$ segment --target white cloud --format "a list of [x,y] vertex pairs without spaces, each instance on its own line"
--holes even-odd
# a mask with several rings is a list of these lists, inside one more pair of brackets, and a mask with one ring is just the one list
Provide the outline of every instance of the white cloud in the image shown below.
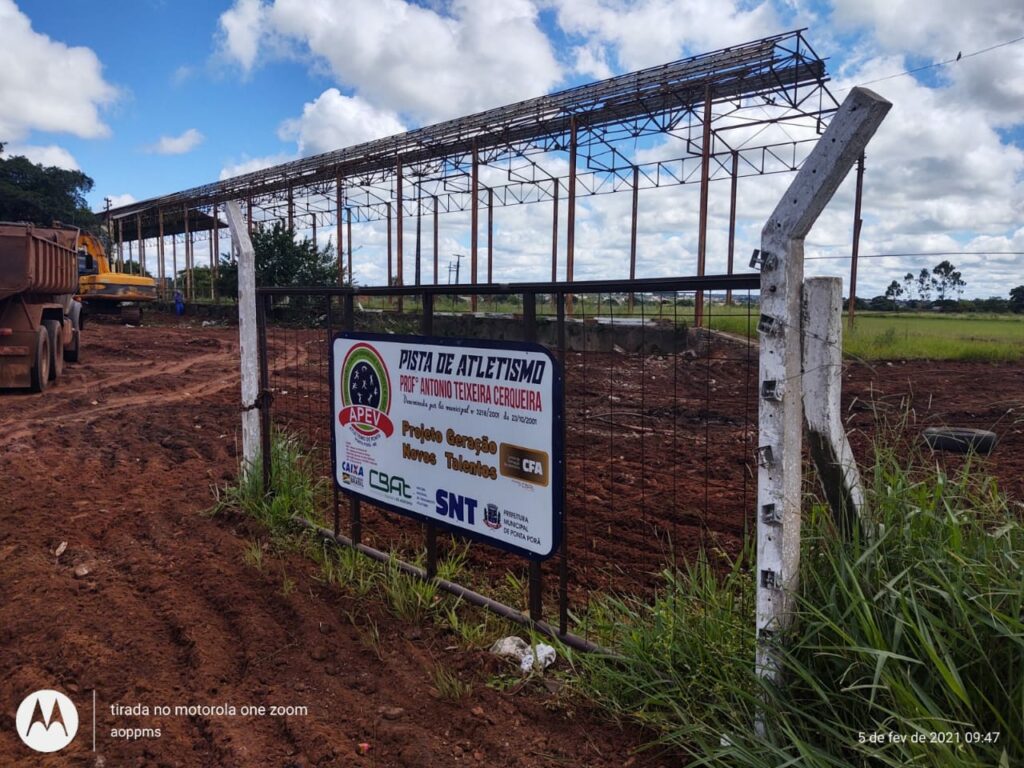
[[221,18],[220,52],[247,72],[258,65],[261,52],[276,56],[288,49],[310,58],[314,66],[327,69],[337,82],[380,110],[409,115],[419,122],[431,122],[546,93],[563,76],[549,40],[538,25],[538,10],[530,0],[508,0],[500,4],[455,0],[441,12],[402,0],[353,0],[342,6],[331,0],[276,0],[268,5],[255,0],[238,0]]
[[190,128],[178,136],[162,136],[153,144],[147,147],[146,151],[153,154],[170,155],[178,155],[190,152],[203,142],[205,136],[194,128]]
[[47,167],[54,166],[70,170],[80,170],[80,166],[70,152],[64,148],[57,145],[24,145],[16,143],[4,146],[4,154],[10,156],[23,155],[33,162]]
[[123,194],[108,195],[110,202],[111,208],[116,208],[137,202],[136,198],[128,192]]
[[223,167],[219,174],[219,181],[261,170],[296,159],[294,155],[282,153],[273,155],[254,157],[245,157],[240,160],[232,162]]
[[68,133],[84,138],[96,138],[110,135],[109,127],[100,119],[100,109],[111,104],[118,97],[118,90],[103,79],[101,62],[92,50],[84,47],[70,47],[33,30],[29,18],[17,8],[13,0],[0,0],[0,142],[24,140],[34,130]]
[[176,86],[180,86],[184,84],[196,74],[196,68],[188,65],[180,65],[175,69],[170,78],[172,85]]
[[282,140],[295,140],[298,145],[298,153],[303,156],[321,153],[404,132],[406,128],[394,113],[376,109],[359,97],[346,97],[335,88],[325,90],[315,101],[305,103],[301,117],[285,120],[277,133]]
[[598,44],[592,43],[576,47],[572,50],[574,61],[573,73],[598,80],[607,79],[614,74],[606,60],[606,53],[604,47]]
[[255,65],[260,43],[264,33],[266,9],[261,0],[236,0],[235,4],[219,18],[221,52],[237,62],[245,72],[249,72]]
[[608,47],[620,70],[627,71],[660,64],[681,58],[687,52],[698,53],[744,42],[777,32],[782,28],[770,2],[752,5],[734,0],[690,0],[686,3],[669,0],[550,0],[556,11],[558,24],[567,34],[586,38],[589,46],[600,45]]
[[973,56],[975,52],[1019,38],[1024,30],[1024,4],[995,0],[977,0],[968,4],[957,0],[906,0],[894,3],[889,0],[836,0],[833,18],[840,28],[866,30],[869,34],[869,51],[882,54],[914,55],[929,63],[949,61],[962,54],[964,58],[935,70],[935,76],[951,85],[946,97],[962,105],[970,105],[984,110],[989,121],[998,126],[1024,122],[1024,79],[1020,74],[1024,69],[1024,41]]

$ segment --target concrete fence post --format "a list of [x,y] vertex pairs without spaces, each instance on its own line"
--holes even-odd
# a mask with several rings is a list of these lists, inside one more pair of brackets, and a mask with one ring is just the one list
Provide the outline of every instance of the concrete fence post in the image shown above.
[[849,535],[857,524],[864,504],[860,475],[843,425],[841,403],[842,369],[842,280],[836,277],[816,277],[804,281],[802,314],[803,404],[809,451],[815,466],[820,485],[839,529],[845,535]]
[[252,471],[257,465],[257,458],[261,449],[261,434],[259,409],[259,369],[256,312],[255,256],[247,225],[238,202],[228,201],[225,207],[233,245],[238,257],[238,299],[241,378],[243,471]]
[[798,583],[801,515],[801,475],[803,419],[801,361],[801,304],[804,238],[891,108],[891,103],[866,88],[852,88],[763,228],[760,249],[750,264],[761,268],[761,311],[758,327],[760,340],[757,535],[756,665],[758,674],[779,680],[778,634],[787,628]]

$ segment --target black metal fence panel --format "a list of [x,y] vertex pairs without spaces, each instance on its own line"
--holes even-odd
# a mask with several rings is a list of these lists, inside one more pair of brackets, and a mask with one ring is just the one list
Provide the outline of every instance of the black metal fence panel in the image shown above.
[[[434,527],[384,510],[337,490],[332,477],[329,342],[341,330],[538,342],[550,348],[562,365],[565,384],[565,498],[562,543],[557,555],[539,564],[480,543],[469,545],[465,583],[451,586],[511,618],[522,619],[584,647],[592,644],[591,599],[596,594],[629,594],[651,599],[663,583],[663,572],[703,557],[724,567],[739,555],[754,533],[757,424],[757,275],[591,283],[334,289],[261,289],[258,293],[265,397],[264,423],[301,440],[323,482],[319,501],[325,530],[372,553],[388,553],[425,577],[434,577],[437,560],[464,542]],[[695,326],[696,289],[704,290],[701,327]]]

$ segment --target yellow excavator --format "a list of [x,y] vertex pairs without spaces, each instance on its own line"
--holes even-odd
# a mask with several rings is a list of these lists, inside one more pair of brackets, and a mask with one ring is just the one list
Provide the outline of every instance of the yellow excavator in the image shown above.
[[150,277],[113,271],[100,238],[92,233],[79,231],[77,247],[78,253],[79,287],[77,298],[89,312],[100,314],[116,314],[125,323],[138,324],[142,317],[142,304],[155,301],[157,297],[156,282]]

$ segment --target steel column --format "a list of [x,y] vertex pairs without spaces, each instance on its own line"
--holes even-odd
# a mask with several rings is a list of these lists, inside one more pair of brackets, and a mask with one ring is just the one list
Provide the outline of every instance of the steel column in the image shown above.
[[415,259],[415,283],[417,286],[421,284],[421,246],[422,212],[422,190],[420,184],[417,184],[417,203],[416,226]]
[[352,255],[353,251],[352,244],[352,212],[350,207],[346,212],[347,214],[347,229],[346,233],[347,237],[348,280],[348,285],[354,285],[354,279]]
[[404,285],[403,268],[403,216],[404,212],[403,195],[403,170],[400,161],[396,166],[396,208],[397,212],[396,223],[396,250],[397,272],[396,276],[398,285]]
[[336,192],[335,196],[336,218],[336,254],[338,277],[338,285],[342,287],[345,283],[343,258],[344,260],[343,239],[343,213],[342,177],[339,173],[336,178]]
[[214,202],[213,209],[213,218],[211,264],[211,298],[216,300],[218,296],[216,288],[216,283],[219,273],[219,253],[220,231],[218,216],[218,204]]
[[[712,134],[711,127],[712,113],[711,109],[712,105],[710,88],[706,88],[704,97],[703,132],[701,163],[700,198],[698,246],[697,277],[705,274],[710,171],[710,161]],[[695,305],[694,326],[703,327],[704,295],[702,291],[695,294]]]
[[[568,190],[567,233],[566,282],[573,283],[574,265],[575,219],[577,170],[577,154],[578,128],[577,119],[574,115],[570,120],[570,138],[569,161]],[[566,308],[569,314],[572,315],[572,294],[566,294]]]
[[851,259],[850,285],[848,309],[848,322],[851,328],[855,321],[855,313],[857,282],[857,272],[859,253],[859,245],[862,222],[861,216],[864,168],[864,155],[862,152],[857,161],[856,174],[855,204]]
[[437,196],[433,196],[433,284],[438,285],[439,234],[439,221],[438,200]]
[[[734,268],[734,260],[736,213],[739,151],[733,149],[732,154],[729,226],[727,261],[727,274],[733,274]],[[732,289],[726,289],[726,305],[732,305],[733,301]]]
[[551,278],[552,282],[557,282],[557,268],[559,207],[560,183],[557,178],[553,180],[553,195],[552,234]]
[[192,298],[190,248],[189,213],[187,205],[183,207],[184,217],[184,226],[183,230],[184,234],[185,258],[185,296],[190,302]]
[[[479,202],[479,157],[475,139],[472,146],[471,185],[471,282],[474,287],[477,283],[478,267],[478,236]],[[471,310],[475,312],[477,308],[477,297],[474,291],[471,297]]]
[[[633,165],[632,195],[630,249],[630,257],[629,278],[631,282],[635,280],[636,274],[637,240],[639,173],[639,166]],[[635,295],[631,289],[628,296],[628,301],[629,311],[632,312],[634,307]]]
[[388,286],[394,285],[393,276],[393,262],[392,239],[392,205],[389,201],[386,206],[387,242],[387,282]]
[[158,210],[158,227],[159,231],[158,248],[158,265],[159,287],[159,294],[162,299],[166,299],[165,263],[164,265],[165,253],[164,231],[163,218],[163,213],[162,208]]

